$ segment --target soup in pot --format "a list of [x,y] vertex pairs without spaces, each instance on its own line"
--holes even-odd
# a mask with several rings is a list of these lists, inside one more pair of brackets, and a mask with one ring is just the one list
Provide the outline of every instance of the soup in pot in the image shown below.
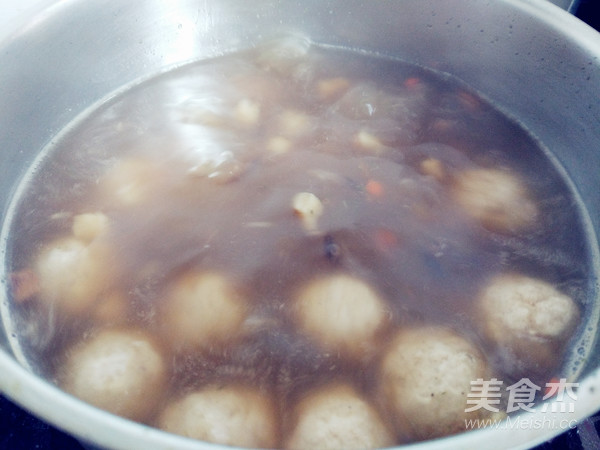
[[29,366],[68,392],[109,412],[192,438],[235,446],[302,448],[382,447],[445,436],[499,420],[520,409],[510,393],[529,385],[529,407],[548,397],[548,387],[573,384],[587,352],[592,266],[580,204],[566,177],[539,141],[477,93],[447,75],[377,55],[320,46],[301,37],[287,36],[258,48],[184,66],[125,89],[84,114],[46,149],[24,180],[13,205],[7,245],[13,342]]

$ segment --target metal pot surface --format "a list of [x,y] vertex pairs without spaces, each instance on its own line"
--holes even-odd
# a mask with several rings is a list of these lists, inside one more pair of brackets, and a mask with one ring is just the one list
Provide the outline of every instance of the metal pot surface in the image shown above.
[[[211,1],[179,0],[167,3],[157,0],[123,2],[107,0],[94,2],[77,0],[53,3],[0,43],[0,186],[4,195],[1,202],[4,214],[18,182],[38,154],[73,118],[120,89],[187,63],[216,56],[233,49],[243,49],[283,32],[300,32],[321,43],[376,52],[449,73],[482,93],[503,111],[520,121],[531,133],[545,143],[572,182],[586,208],[589,228],[600,233],[600,35],[567,13],[542,0],[385,0],[374,2],[359,0],[301,0]],[[19,404],[84,441],[108,448],[185,449],[222,447],[184,439],[102,412],[68,395],[23,368],[11,352],[6,328],[0,337],[0,390]],[[532,446],[563,431],[558,428],[517,427],[510,430],[490,428],[414,445],[418,448],[499,448]],[[527,420],[580,420],[600,410],[600,345],[596,345],[582,374],[574,414],[528,413]],[[599,266],[597,241],[590,252],[591,265]],[[597,280],[593,280],[597,298],[600,290]]]

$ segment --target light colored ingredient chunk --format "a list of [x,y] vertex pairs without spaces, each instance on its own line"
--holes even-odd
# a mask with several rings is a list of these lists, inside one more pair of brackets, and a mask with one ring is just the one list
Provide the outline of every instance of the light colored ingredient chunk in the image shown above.
[[516,232],[532,225],[535,221],[538,214],[537,207],[531,199],[524,184],[514,175],[502,170],[492,169],[471,169],[459,173],[455,178],[452,190],[453,199],[470,215],[481,222],[483,226],[493,231],[502,232]]
[[103,242],[96,242],[88,244],[74,238],[63,238],[52,242],[42,250],[35,263],[34,270],[39,280],[40,297],[43,301],[57,306],[66,314],[77,314],[87,310],[95,303],[99,295],[103,293],[114,281],[115,275],[115,257],[107,244]]
[[480,378],[488,379],[488,369],[486,361],[480,351],[466,339],[447,329],[439,327],[424,327],[399,331],[391,342],[382,360],[380,379],[382,400],[387,403],[390,411],[394,417],[397,429],[412,439],[429,439],[459,432],[465,430],[465,419],[476,419],[488,411],[482,408],[468,413],[467,395],[470,391],[470,383]]
[[166,386],[167,374],[162,354],[149,336],[140,331],[111,329],[103,331],[89,339],[78,344],[67,352],[66,360],[61,370],[61,386],[68,392],[93,405],[118,415],[135,420],[144,420],[152,414]]
[[295,423],[285,443],[285,448],[294,449],[333,449],[356,448],[374,448],[387,447],[393,445],[395,441],[394,437],[388,429],[376,409],[351,386],[347,384],[341,383],[326,386],[310,393],[293,409]]
[[307,134],[312,130],[313,124],[313,119],[304,112],[295,110],[285,110],[278,118],[279,129],[278,130],[281,135],[288,138],[298,138]]
[[255,126],[259,123],[261,116],[261,107],[259,103],[255,101],[248,99],[241,99],[236,105],[234,112],[234,117],[237,122],[243,125],[248,126]]
[[336,274],[318,278],[308,283],[299,293],[296,305],[298,322],[301,329],[326,348],[342,351],[351,356],[360,356],[372,346],[377,333],[385,324],[388,316],[388,312],[384,303],[378,295],[368,284],[361,280],[345,274]]
[[494,277],[487,286],[483,289],[477,304],[479,323],[486,338],[498,347],[504,366],[521,373],[523,376],[530,375],[532,371],[545,370],[559,362],[562,347],[566,344],[576,325],[579,317],[579,311],[573,300],[545,281],[516,274],[504,274]]
[[158,420],[158,426],[169,432],[204,441],[225,445],[254,448],[273,448],[277,446],[279,437],[277,416],[271,399],[257,390],[239,385],[209,386],[189,394],[169,404],[161,414]]
[[127,320],[129,309],[129,304],[127,296],[123,292],[115,291],[100,296],[92,311],[92,318],[95,323],[102,324],[109,324],[111,325],[124,324]]
[[266,148],[271,155],[278,155],[287,153],[292,147],[292,142],[288,139],[284,137],[280,136],[274,136],[268,140],[266,144]]
[[95,213],[84,213],[75,216],[73,221],[72,230],[74,237],[88,243],[92,241],[97,237],[103,234],[108,230],[109,220],[107,216],[99,211]]
[[311,45],[310,41],[306,36],[299,34],[290,34],[265,43],[259,50],[257,61],[262,68],[284,75],[293,75],[294,71],[301,62],[305,60]]
[[377,153],[385,147],[379,138],[373,134],[365,130],[360,130],[356,135],[354,139],[354,143],[360,148],[368,151]]
[[161,319],[165,336],[175,348],[195,348],[221,344],[235,338],[246,315],[246,304],[245,300],[226,277],[216,272],[189,272],[177,279],[173,284],[168,292],[161,310]]
[[345,93],[349,89],[351,85],[350,81],[346,78],[342,77],[333,77],[335,78],[330,78],[319,80],[317,84],[317,89],[318,97],[322,100],[327,101],[331,100],[335,100]]
[[422,174],[430,176],[439,181],[442,181],[446,175],[446,171],[442,162],[438,159],[429,157],[423,160],[420,164],[419,169]]
[[314,194],[307,192],[300,192],[293,197],[292,206],[294,212],[302,221],[303,227],[308,231],[313,231],[317,229],[318,225],[318,220],[323,213],[323,205],[320,199]]
[[126,207],[136,206],[152,199],[153,192],[156,186],[157,181],[162,179],[160,168],[158,164],[150,160],[142,158],[130,157],[116,162],[99,181],[100,196],[108,202],[111,207],[119,206]]

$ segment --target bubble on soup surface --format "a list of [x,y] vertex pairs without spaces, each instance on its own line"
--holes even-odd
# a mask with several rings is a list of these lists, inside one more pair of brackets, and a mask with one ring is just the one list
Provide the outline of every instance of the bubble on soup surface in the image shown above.
[[163,302],[160,306],[160,318],[163,334],[174,348],[189,349],[223,344],[233,339],[238,335],[242,324],[246,318],[247,312],[246,300],[225,275],[215,272],[197,272],[191,271],[177,278],[168,290]]
[[224,445],[254,448],[273,448],[277,446],[279,440],[278,417],[272,399],[267,395],[253,388],[233,384],[209,386],[187,394],[169,404],[160,414],[157,425],[163,430],[191,438]]
[[418,440],[429,439],[465,431],[465,419],[479,419],[488,411],[482,408],[471,412],[464,411],[468,408],[467,396],[471,388],[471,382],[481,378],[487,379],[489,371],[487,363],[479,349],[464,338],[446,328],[431,326],[398,331],[384,355],[380,369],[380,395],[393,417],[398,430],[412,439]]
[[38,277],[40,298],[45,302],[56,306],[66,314],[79,314],[89,309],[97,300],[99,296],[114,282],[115,275],[115,256],[109,245],[102,241],[96,241],[89,243],[71,237],[67,237],[56,240],[45,246],[36,259],[34,266],[34,270]]
[[494,169],[471,169],[460,172],[455,176],[452,188],[452,197],[465,212],[482,223],[484,227],[492,231],[501,232],[516,232],[530,227],[535,221],[538,215],[537,207],[530,197],[524,184],[514,175],[502,170]]
[[559,363],[562,350],[573,333],[579,318],[579,309],[573,300],[545,281],[517,274],[510,273],[496,276],[483,288],[476,306],[479,326],[485,338],[493,344],[500,356],[502,365],[516,376],[527,376],[553,368]]
[[360,357],[371,349],[377,334],[385,325],[389,317],[389,313],[384,302],[370,285],[362,280],[341,273],[316,278],[304,285],[297,296],[295,306],[296,316],[300,329],[325,348],[339,350],[350,356]]
[[377,410],[350,385],[345,383],[329,384],[306,394],[292,410],[293,424],[289,433],[285,440],[284,447],[290,449],[306,449],[311,448],[330,449],[353,448],[376,448],[392,446],[395,442],[395,437],[390,431]]
[[62,388],[73,395],[93,405],[118,415],[134,420],[143,421],[152,415],[161,398],[167,382],[167,371],[163,357],[158,347],[146,333],[140,330],[128,329],[106,329],[67,350],[64,364],[59,368],[59,378]]

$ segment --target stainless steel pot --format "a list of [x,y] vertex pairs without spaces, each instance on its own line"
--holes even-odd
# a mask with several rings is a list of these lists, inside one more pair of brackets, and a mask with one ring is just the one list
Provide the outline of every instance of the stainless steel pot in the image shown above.
[[[600,226],[600,34],[544,0],[380,0],[253,0],[196,0],[70,1],[55,1],[0,44],[0,187],[4,193],[0,201],[4,211],[17,183],[42,148],[78,114],[124,86],[188,62],[211,57],[231,49],[244,48],[284,31],[302,32],[319,42],[379,52],[449,73],[465,81],[519,121],[548,146],[574,184],[587,209],[589,226],[598,234]],[[183,439],[110,415],[70,397],[22,367],[12,354],[6,329],[0,340],[0,391],[39,416],[87,442],[110,448],[182,449],[219,447]],[[480,430],[417,445],[426,448],[492,448],[527,447],[543,441],[562,431],[559,427],[515,427],[509,430],[498,428]],[[580,420],[600,410],[600,345],[596,345],[583,374],[574,414],[527,413],[526,420]],[[598,247],[595,243],[590,257],[598,267]]]

